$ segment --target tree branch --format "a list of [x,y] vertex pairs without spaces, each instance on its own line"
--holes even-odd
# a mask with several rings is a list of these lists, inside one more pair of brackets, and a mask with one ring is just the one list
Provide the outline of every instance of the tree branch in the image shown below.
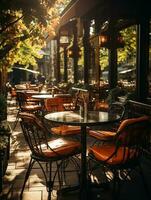
[[13,25],[18,22],[18,21],[24,17],[24,15],[23,15],[14,21],[9,23],[4,27],[0,30],[0,34],[1,34],[9,27]]

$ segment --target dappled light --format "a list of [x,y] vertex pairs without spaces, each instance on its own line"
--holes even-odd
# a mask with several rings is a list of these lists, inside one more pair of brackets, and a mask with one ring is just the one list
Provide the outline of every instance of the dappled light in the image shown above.
[[5,200],[90,200],[118,200],[135,200],[146,200],[151,199],[151,168],[151,141],[150,125],[151,107],[151,14],[148,0],[116,0],[112,1],[96,0],[2,0],[0,4],[0,199]]

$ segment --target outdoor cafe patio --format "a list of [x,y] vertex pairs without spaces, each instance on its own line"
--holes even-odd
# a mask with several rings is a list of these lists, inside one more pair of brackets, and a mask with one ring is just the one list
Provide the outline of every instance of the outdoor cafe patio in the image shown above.
[[[30,151],[28,146],[25,141],[21,127],[19,121],[15,128],[14,127],[15,122],[17,113],[16,106],[16,102],[15,98],[11,98],[10,93],[7,100],[8,108],[8,113],[7,120],[12,131],[11,135],[10,148],[10,155],[6,172],[3,181],[3,191],[0,199],[16,199],[14,200],[20,199],[20,194],[23,184],[26,171],[28,166],[30,155]],[[141,177],[139,173],[134,171],[127,180],[121,178],[120,189],[120,193],[119,199],[150,199],[146,187],[150,188],[151,184],[150,169],[151,162],[150,161],[150,155],[146,155],[141,158],[141,164],[147,185],[144,185]],[[45,180],[42,172],[38,164],[35,164],[31,172],[31,174],[26,184],[25,189],[23,195],[23,199],[27,200],[35,198],[38,199],[43,200],[47,199],[47,193]],[[101,199],[108,200],[113,199],[112,192],[112,186],[108,185],[103,174],[100,169],[95,171],[94,182],[95,184],[100,182],[100,185],[93,185],[89,186],[89,192],[90,199]],[[76,189],[67,192],[57,193],[58,185],[58,181],[56,177],[52,192],[52,199],[61,199],[66,200],[71,198],[76,200],[80,199],[80,190]],[[77,175],[77,169],[74,170],[72,164],[67,166],[66,173],[66,187],[70,185],[74,186],[79,183],[79,178]],[[95,141],[94,137],[87,136],[87,146],[92,146]],[[54,165],[51,171],[54,173],[57,167]],[[47,127],[48,127],[48,122]]]
[[[71,1],[61,15],[56,37],[51,39],[56,41],[57,46],[55,72],[55,83],[44,80],[34,83],[30,81],[13,85],[7,85],[6,90],[7,101],[5,105],[4,114],[1,114],[1,133],[7,130],[5,146],[1,151],[0,174],[0,200],[31,200],[35,198],[39,200],[66,200],[70,199],[81,200],[88,199],[109,200],[113,199],[126,200],[147,200],[151,199],[151,167],[151,153],[150,138],[151,134],[150,123],[151,108],[150,101],[151,94],[150,83],[150,55],[149,51],[150,45],[150,12],[147,1],[133,2],[127,0],[105,1],[93,1],[79,0]],[[133,55],[129,55],[128,61],[133,61],[132,65],[128,63],[126,67],[119,63],[120,52],[125,46],[121,32],[130,27],[135,28],[136,51]],[[100,65],[100,55],[101,48],[107,49],[108,65],[104,71]],[[81,69],[78,62],[82,57],[83,63]],[[72,83],[68,81],[72,77]],[[103,79],[104,75],[108,78]],[[72,70],[69,65],[72,65]]]

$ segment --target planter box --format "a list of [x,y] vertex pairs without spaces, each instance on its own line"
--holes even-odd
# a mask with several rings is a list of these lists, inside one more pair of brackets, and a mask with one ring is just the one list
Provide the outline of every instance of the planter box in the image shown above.
[[[3,177],[5,174],[7,167],[9,158],[10,148],[10,134],[11,132],[9,127],[6,121],[2,123],[1,126],[2,127],[5,129],[7,130],[4,133],[2,128],[0,130],[0,194],[2,191],[3,181]],[[3,143],[5,144],[3,148],[2,142],[5,142]]]
[[0,194],[2,192],[3,178],[3,177],[5,174],[7,168],[9,156],[9,148],[10,150],[9,141],[8,144],[7,148],[6,148],[2,150],[0,150]]

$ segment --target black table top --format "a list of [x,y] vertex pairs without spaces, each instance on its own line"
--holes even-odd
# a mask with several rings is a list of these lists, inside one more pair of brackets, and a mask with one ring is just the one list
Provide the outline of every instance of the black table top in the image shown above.
[[107,123],[116,121],[120,119],[120,116],[116,114],[112,114],[107,112],[93,111],[89,111],[88,110],[87,115],[81,116],[79,111],[75,112],[76,111],[62,111],[64,112],[60,112],[50,113],[44,116],[45,118],[46,119],[51,121],[54,122],[71,125],[79,125],[83,126],[87,125],[91,126],[98,125],[101,123]]

